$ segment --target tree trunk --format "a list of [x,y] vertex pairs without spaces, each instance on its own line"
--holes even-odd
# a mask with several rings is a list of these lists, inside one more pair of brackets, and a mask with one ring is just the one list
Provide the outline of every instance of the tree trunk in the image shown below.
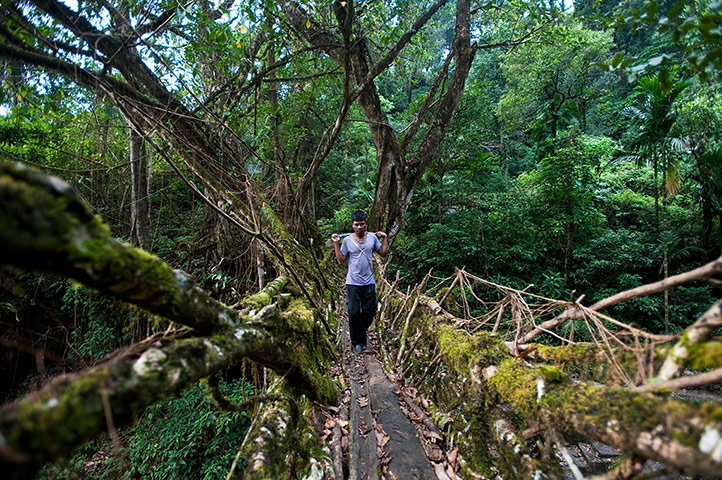
[[[378,169],[375,195],[373,205],[369,213],[369,223],[373,229],[387,230],[391,243],[400,230],[416,185],[436,154],[458,106],[476,49],[471,45],[470,26],[470,0],[457,0],[455,34],[451,47],[451,55],[455,60],[454,72],[447,89],[441,96],[431,119],[425,119],[426,109],[416,120],[417,126],[410,130],[415,133],[422,121],[428,120],[427,129],[420,140],[418,148],[410,153],[404,150],[381,105],[379,94],[372,80],[380,71],[381,65],[390,63],[403,46],[402,41],[383,59],[371,68],[368,62],[368,48],[363,32],[355,32],[355,41],[345,43],[343,38],[336,37],[314,22],[309,21],[309,15],[291,1],[283,6],[286,17],[304,35],[310,43],[322,49],[344,68],[354,89],[358,92],[358,104],[367,120],[377,152]],[[410,31],[402,39],[405,43],[447,0],[440,0],[421,15]],[[352,15],[352,8],[349,12],[337,2],[336,11],[340,32],[348,32],[349,22],[354,23],[347,15]],[[299,195],[306,199],[318,166],[310,170],[303,182]],[[432,98],[439,92],[433,88],[428,98]],[[445,76],[447,70],[443,69],[439,76]],[[437,78],[437,87],[441,82]]]
[[[379,152],[379,169],[373,208],[370,216],[380,228],[385,229],[392,239],[398,234],[402,226],[414,189],[436,154],[445,136],[460,101],[476,50],[471,44],[470,27],[470,4],[468,0],[457,0],[455,33],[451,48],[455,61],[454,73],[448,84],[447,90],[442,94],[436,110],[418,147],[413,153],[406,153],[397,148],[398,142],[388,142],[383,135],[380,140],[387,148],[383,153]],[[393,130],[389,127],[388,135],[394,134]]]
[[131,215],[130,238],[133,245],[150,252],[151,245],[150,234],[150,171],[147,150],[143,136],[137,133],[131,124],[129,130],[130,159],[129,159],[131,179],[131,197],[130,201]]
[[[661,238],[663,249],[663,269],[664,281],[669,277],[669,243],[667,238],[669,227],[669,217],[667,209],[667,197],[668,197],[666,185],[666,180],[663,189],[662,202],[661,206],[662,220]],[[670,289],[664,290],[664,328],[665,334],[669,334],[670,322],[670,317],[669,313],[670,303],[669,297]],[[663,177],[666,179],[666,173]]]
[[[700,246],[703,252],[704,260],[708,262],[719,256],[722,252],[718,245],[714,244],[712,235],[715,212],[710,200],[706,197],[708,196],[703,194],[701,200],[702,216],[700,242]],[[707,189],[702,185],[702,191]]]
[[[286,171],[286,166],[281,145],[280,116],[278,97],[278,86],[273,80],[273,74],[271,74],[271,80],[268,91],[269,101],[272,111],[271,117],[272,123],[273,163],[275,171],[275,177],[277,180],[275,190],[272,195],[273,200],[285,226],[293,232],[297,232],[301,229],[296,225],[296,221],[300,221],[294,213],[293,203],[294,199]],[[267,54],[268,64],[271,65],[275,64],[275,54],[274,47],[270,46]],[[315,215],[310,218],[315,220]]]

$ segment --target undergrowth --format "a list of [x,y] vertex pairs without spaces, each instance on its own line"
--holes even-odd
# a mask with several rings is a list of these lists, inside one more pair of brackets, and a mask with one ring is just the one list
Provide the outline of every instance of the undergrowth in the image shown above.
[[[133,426],[122,429],[119,433],[121,448],[115,448],[108,434],[91,441],[78,448],[71,459],[47,466],[36,476],[36,480],[107,479],[135,479],[152,480],[179,479],[216,479],[225,477],[239,449],[248,428],[249,418],[246,413],[220,411],[210,397],[203,384],[199,382],[172,399],[159,402],[146,409]],[[220,381],[220,388],[225,395],[238,402],[255,392],[253,385],[238,378],[229,382]]]

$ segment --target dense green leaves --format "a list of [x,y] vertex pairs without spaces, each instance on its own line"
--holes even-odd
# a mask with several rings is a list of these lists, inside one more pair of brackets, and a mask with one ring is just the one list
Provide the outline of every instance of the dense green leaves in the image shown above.
[[652,56],[642,55],[636,59],[619,53],[607,62],[599,63],[604,68],[623,70],[633,64],[631,69],[632,79],[637,74],[647,72],[661,66],[667,68],[678,64],[678,53],[686,62],[686,67],[704,82],[714,78],[716,74],[722,67],[722,14],[720,14],[720,2],[713,0],[690,2],[682,0],[667,1],[647,0],[643,2],[633,2],[633,6],[607,13],[606,23],[620,31],[628,30],[632,35],[641,31],[649,37],[653,31],[678,45],[677,51],[664,51]]
[[558,131],[584,123],[585,105],[596,92],[592,88],[593,79],[602,73],[593,69],[593,64],[605,56],[612,46],[610,32],[589,30],[576,21],[569,20],[540,43],[529,43],[512,50],[503,57],[503,70],[506,83],[506,91],[501,98],[497,107],[497,113],[505,129],[527,131],[532,126],[537,146],[543,146],[547,138],[554,142]]

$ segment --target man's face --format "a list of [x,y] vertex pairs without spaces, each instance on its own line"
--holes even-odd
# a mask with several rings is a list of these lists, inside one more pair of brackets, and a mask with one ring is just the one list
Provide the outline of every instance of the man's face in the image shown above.
[[367,226],[366,221],[363,220],[359,221],[354,220],[353,222],[352,220],[352,227],[355,233],[358,237],[363,237],[366,231]]

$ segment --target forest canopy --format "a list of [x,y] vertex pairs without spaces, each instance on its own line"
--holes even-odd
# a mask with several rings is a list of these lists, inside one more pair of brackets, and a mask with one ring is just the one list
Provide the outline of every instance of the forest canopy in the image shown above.
[[[317,363],[339,339],[343,279],[324,243],[332,233],[349,232],[352,211],[367,211],[371,230],[389,233],[390,259],[379,269],[409,313],[401,314],[390,299],[384,307],[402,319],[398,338],[389,341],[407,383],[432,375],[414,363],[414,351],[440,372],[455,362],[441,354],[442,338],[419,331],[414,344],[406,335],[422,285],[454,319],[500,318],[517,351],[522,338],[547,346],[599,342],[594,325],[578,317],[538,336],[523,332],[509,312],[513,290],[578,305],[594,306],[620,292],[666,280],[715,262],[722,254],[722,37],[720,3],[708,0],[439,1],[124,1],[5,0],[0,7],[0,155],[5,173],[30,166],[62,180],[19,173],[63,196],[74,190],[68,209],[86,220],[103,217],[90,230],[161,261],[179,281],[178,290],[195,292],[211,310],[196,312],[170,293],[127,293],[137,278],[93,275],[102,269],[58,260],[64,247],[46,256],[22,236],[3,234],[3,247],[26,261],[4,253],[0,273],[0,327],[5,358],[0,367],[0,398],[8,404],[51,384],[53,376],[101,367],[112,356],[169,333],[186,345],[239,326],[214,319],[237,314],[247,322],[288,322],[294,314],[315,326],[303,331],[319,350],[294,349],[270,327],[252,346],[225,345],[230,364],[215,364],[210,388],[236,400],[269,393],[269,376],[308,356],[310,369],[285,385],[290,393],[333,404],[332,388],[316,378],[327,367]],[[75,450],[73,460],[43,469],[42,478],[97,478],[87,462],[112,443],[124,446],[113,471],[154,478],[226,475],[249,426],[251,407],[234,413],[215,404],[196,381],[209,376],[198,373],[178,396],[138,407],[127,427]],[[614,321],[648,333],[648,361],[625,387],[643,388],[667,349],[720,299],[719,271],[608,307],[603,313]],[[279,310],[264,318],[246,297],[273,286],[283,284],[266,297]],[[712,353],[693,372],[710,372],[722,366]],[[3,189],[15,192],[15,174],[3,173]],[[15,217],[7,215],[0,229],[15,233]],[[273,359],[277,340],[293,353]],[[707,333],[714,346],[719,343],[717,326]],[[704,392],[720,395],[718,380]],[[187,453],[181,454],[182,438],[190,438]],[[463,324],[470,336],[482,328]]]

